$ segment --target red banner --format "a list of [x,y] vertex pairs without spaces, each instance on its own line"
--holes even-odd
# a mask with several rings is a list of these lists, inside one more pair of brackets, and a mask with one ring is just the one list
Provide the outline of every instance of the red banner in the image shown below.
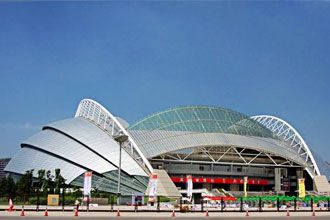
[[[242,178],[197,178],[193,177],[192,180],[193,183],[209,183],[228,184],[244,184],[244,179]],[[269,185],[269,181],[268,180],[260,179],[250,179],[249,177],[248,181],[248,185]],[[174,183],[185,183],[187,182],[187,178],[183,177],[171,177],[171,178]]]
[[238,200],[234,197],[228,196],[204,196],[203,199],[207,198],[207,199],[215,201],[222,201],[220,200],[227,201],[234,201]]

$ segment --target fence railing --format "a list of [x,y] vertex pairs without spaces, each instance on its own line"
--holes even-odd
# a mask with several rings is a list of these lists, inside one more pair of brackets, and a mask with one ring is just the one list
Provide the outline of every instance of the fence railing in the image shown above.
[[[116,195],[109,195],[111,196],[100,198],[92,198],[87,201],[81,198],[64,197],[64,201],[60,195],[58,203],[56,206],[47,206],[47,202],[46,197],[40,197],[38,201],[35,197],[31,197],[25,202],[20,199],[13,199],[14,206],[20,208],[23,204],[26,210],[35,210],[37,211],[47,209],[57,211],[71,211],[77,208],[81,211],[117,211],[140,212],[144,211],[149,212],[169,212],[173,211],[182,212],[204,212],[207,210],[210,212],[243,212],[247,211],[256,212],[278,212],[290,210],[290,212],[311,211],[330,211],[330,196],[319,196],[315,197],[309,196],[302,198],[286,196],[271,196],[249,197],[242,197],[232,198],[229,200],[225,197],[216,200],[208,199],[201,199],[189,202],[185,199],[181,197],[156,197],[151,202],[147,196],[120,196],[118,200]],[[8,204],[8,198],[0,198],[1,209],[6,209],[6,204]],[[78,199],[79,205],[75,204]]]

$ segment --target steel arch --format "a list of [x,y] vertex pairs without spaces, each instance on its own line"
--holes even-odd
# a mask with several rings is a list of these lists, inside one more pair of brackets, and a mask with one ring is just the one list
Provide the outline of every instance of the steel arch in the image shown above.
[[290,124],[283,120],[277,117],[269,115],[257,115],[250,117],[254,120],[258,122],[269,129],[278,137],[282,140],[282,146],[287,147],[294,149],[297,153],[305,162],[304,166],[306,166],[306,169],[312,178],[316,175],[321,175],[317,164],[308,146],[304,140],[301,136]]
[[105,132],[112,137],[120,132],[128,136],[128,140],[123,144],[122,148],[142,167],[147,173],[151,173],[153,170],[152,166],[143,154],[137,145],[134,140],[117,118],[112,115],[107,109],[97,102],[91,99],[83,99],[79,104],[76,112],[75,117],[81,117],[87,119],[97,126]]

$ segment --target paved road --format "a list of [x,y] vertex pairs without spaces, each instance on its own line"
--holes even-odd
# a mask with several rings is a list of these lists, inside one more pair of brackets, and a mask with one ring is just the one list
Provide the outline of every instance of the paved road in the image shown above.
[[[99,220],[120,219],[124,220],[141,219],[141,217],[137,217],[131,216],[127,217],[121,216],[123,217],[99,217],[101,216],[95,217],[88,216],[80,217],[44,217],[28,216],[24,217],[16,216],[0,216],[0,219],[8,219],[13,220],[18,219],[16,220],[29,219],[50,219],[55,220],[76,219],[80,219],[78,218],[87,219],[95,219]],[[314,219],[321,220],[329,220],[329,216],[304,217],[300,216],[294,216],[288,217],[284,216],[274,217],[261,217],[263,216],[255,217],[237,217],[231,216],[233,217],[207,217],[207,219],[220,219],[241,220],[251,219],[262,220],[285,220],[291,219],[300,220],[310,220]],[[152,220],[166,219],[170,220],[169,219],[173,220],[175,218],[169,217],[143,217],[143,219]],[[192,218],[192,217],[178,217],[178,219],[183,220],[191,220]],[[194,219],[198,220],[199,219],[206,219],[206,217],[193,217],[193,220]]]
[[[79,217],[74,217],[72,212],[49,212],[49,217],[44,217],[42,212],[25,212],[26,216],[24,217],[19,216],[20,212],[17,211],[13,212],[8,212],[2,211],[0,214],[0,220],[5,219],[47,219],[59,220],[72,219],[96,219],[100,220],[105,219],[137,219],[150,220],[169,219],[173,220],[172,213],[167,212],[167,213],[162,212],[160,213],[151,213],[141,212],[137,213],[127,212],[122,212],[120,217],[116,217],[116,212],[92,212],[88,213],[84,212],[79,213]],[[330,220],[330,212],[316,213],[315,217],[309,212],[290,213],[290,217],[286,216],[286,213],[281,212],[281,213],[272,212],[266,213],[253,213],[251,212],[249,217],[245,217],[245,213],[213,213],[209,213],[210,217],[206,217],[204,213],[176,213],[176,218],[184,220],[198,219],[223,219],[238,220],[242,219],[273,220],[280,220],[282,219],[287,220],[291,219],[302,220],[316,219],[325,220]]]

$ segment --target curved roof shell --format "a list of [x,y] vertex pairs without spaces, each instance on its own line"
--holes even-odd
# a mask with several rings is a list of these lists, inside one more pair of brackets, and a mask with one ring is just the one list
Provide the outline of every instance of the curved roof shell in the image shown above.
[[[108,134],[104,132],[96,126],[85,119],[80,117],[76,117],[78,118],[67,119],[55,122],[48,125],[44,127],[44,130],[51,129],[55,129],[60,131],[70,136],[79,142],[86,146],[84,150],[75,151],[82,154],[87,148],[89,155],[92,151],[92,153],[102,158],[97,159],[99,160],[94,160],[94,163],[98,163],[105,159],[106,161],[110,161],[112,163],[103,167],[102,173],[112,170],[114,170],[110,167],[118,167],[119,159],[119,147],[118,143],[114,140]],[[125,150],[122,153],[122,169],[130,175],[135,175],[148,176],[143,170],[131,157]]]
[[[95,125],[82,117],[62,120],[55,122],[43,127],[42,131],[39,132],[29,138],[22,143],[20,152],[12,159],[6,168],[8,172],[24,174],[27,170],[34,169],[34,177],[39,169],[44,169],[53,171],[57,168],[61,168],[61,172],[67,183],[70,183],[82,175],[85,171],[92,171],[98,176],[103,178],[102,181],[107,181],[106,177],[115,181],[117,177],[115,173],[118,171],[119,155],[119,146],[117,142]],[[123,188],[124,192],[134,191],[134,188],[142,192],[141,189],[145,188],[145,183],[140,181],[140,177],[147,177],[147,174],[126,151],[122,151],[122,173],[126,176],[127,182],[123,176],[121,182],[127,186]],[[114,173],[112,177],[109,173]]]
[[128,128],[131,131],[152,131],[156,130],[171,131],[195,132],[202,133],[220,133],[241,135],[263,137],[274,138],[272,132],[250,118],[250,117],[238,112],[232,110],[219,107],[201,106],[184,106],[182,107],[174,108],[154,114],[139,121]]
[[24,174],[28,170],[34,170],[33,174],[36,178],[38,175],[38,170],[43,169],[53,171],[59,168],[61,171],[61,175],[63,176],[67,184],[71,182],[80,175],[87,171],[85,169],[75,165],[69,162],[58,157],[54,157],[54,156],[48,153],[44,152],[31,148],[22,148],[14,158],[13,157],[6,167],[4,171],[20,174]]

